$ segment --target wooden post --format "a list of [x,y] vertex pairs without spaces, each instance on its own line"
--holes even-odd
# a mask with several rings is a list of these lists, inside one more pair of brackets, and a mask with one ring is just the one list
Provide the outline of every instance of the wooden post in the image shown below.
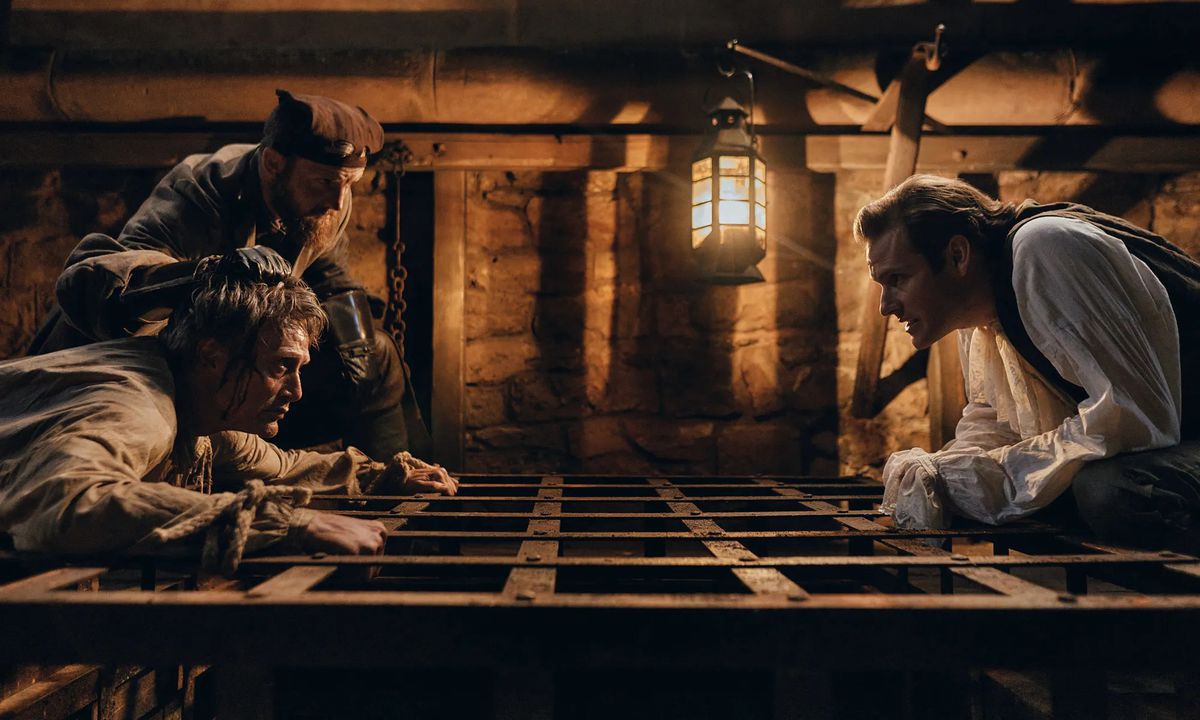
[[[923,54],[914,52],[898,78],[892,82],[900,84],[895,123],[892,127],[884,181],[884,191],[890,190],[915,172],[927,93],[927,71]],[[851,409],[852,416],[860,418],[873,417],[878,411],[878,387],[886,338],[888,319],[879,314],[880,288],[876,283],[870,281],[861,307],[859,324],[861,337]]]
[[927,371],[931,450],[937,451],[954,437],[956,426],[966,402],[965,387],[958,350],[956,333],[953,333],[934,344],[930,349]]
[[466,171],[447,171],[435,173],[434,186],[435,224],[434,273],[433,383],[431,405],[431,419],[434,459],[452,471],[461,471],[463,464],[464,425],[463,406],[464,384],[464,295],[465,291]]

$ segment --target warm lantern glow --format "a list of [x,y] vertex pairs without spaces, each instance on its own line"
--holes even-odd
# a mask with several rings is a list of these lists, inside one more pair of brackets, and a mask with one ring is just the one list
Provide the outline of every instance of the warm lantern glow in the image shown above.
[[728,98],[710,114],[712,128],[694,159],[692,166],[692,246],[704,277],[712,282],[735,284],[763,280],[755,265],[764,256],[766,245],[766,169],[754,146],[753,138],[746,130],[746,113],[737,103]]

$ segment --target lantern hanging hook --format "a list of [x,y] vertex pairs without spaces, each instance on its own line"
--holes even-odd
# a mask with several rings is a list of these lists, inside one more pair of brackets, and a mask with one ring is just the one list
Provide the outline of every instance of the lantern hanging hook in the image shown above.
[[[739,67],[733,57],[739,42],[736,38],[725,43],[724,50],[729,51],[718,55],[717,64],[718,73],[725,78],[732,78],[739,75],[746,77],[749,88],[749,98],[748,120],[747,124],[752,146],[757,149],[758,144],[757,139],[755,118],[756,102],[755,96],[756,88],[755,79],[753,73],[744,67]],[[713,85],[709,85],[705,92],[702,104],[706,109],[709,105],[709,99]]]
[[943,43],[943,36],[946,30],[946,26],[940,23],[936,26],[933,42],[918,42],[914,48],[914,53],[924,57],[926,71],[935,72],[941,68],[942,59],[947,52]]

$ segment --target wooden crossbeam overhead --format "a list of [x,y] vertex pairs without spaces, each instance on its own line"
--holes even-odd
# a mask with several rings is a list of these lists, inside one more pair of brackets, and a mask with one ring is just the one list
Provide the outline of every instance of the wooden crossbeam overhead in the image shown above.
[[925,3],[899,2],[842,3],[827,2],[755,4],[752,12],[714,0],[680,0],[655,4],[652,12],[639,0],[614,0],[600,5],[584,0],[474,0],[470,2],[420,1],[399,4],[382,0],[344,0],[336,4],[311,0],[12,0],[9,41],[15,44],[77,48],[245,48],[268,42],[281,49],[484,47],[584,48],[617,44],[622,47],[715,45],[734,37],[790,47],[842,45],[869,48],[904,43],[941,21],[955,28],[962,42],[1018,45],[1064,43],[1111,47],[1120,44],[1188,42],[1200,29],[1193,3],[1156,1],[1042,3],[984,2]]
[[[984,173],[1016,169],[1127,172],[1182,172],[1200,168],[1200,133],[1184,128],[1157,135],[1139,135],[1116,130],[1072,129],[1043,129],[1036,132],[1014,128],[1011,133],[934,135],[923,137],[917,158],[916,170],[943,174]],[[641,133],[627,135],[515,133],[389,132],[389,142],[403,142],[413,154],[407,170],[500,170],[523,169],[548,171],[590,169],[632,172],[682,167],[698,144],[698,136]],[[0,167],[57,167],[82,165],[113,168],[168,168],[192,153],[209,152],[231,142],[257,142],[256,130],[243,133],[0,129]],[[889,141],[885,134],[836,134],[764,135],[761,140],[774,168],[806,168],[818,172],[884,169]]]

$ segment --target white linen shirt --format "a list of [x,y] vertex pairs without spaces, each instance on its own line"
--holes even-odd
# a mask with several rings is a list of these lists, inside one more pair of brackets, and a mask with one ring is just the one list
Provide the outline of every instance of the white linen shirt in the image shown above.
[[1178,330],[1167,291],[1146,264],[1131,255],[1122,242],[1086,221],[1045,215],[1025,223],[1013,237],[1013,285],[1022,322],[1031,340],[1066,380],[1086,390],[1087,398],[1079,405],[1051,385],[1022,358],[996,323],[957,331],[968,403],[951,442],[933,454],[917,448],[893,454],[884,466],[885,493],[882,508],[904,528],[945,528],[952,513],[994,525],[1021,518],[1044,508],[1065,491],[1083,463],[1119,454],[1179,444],[1181,419],[1181,378]]

